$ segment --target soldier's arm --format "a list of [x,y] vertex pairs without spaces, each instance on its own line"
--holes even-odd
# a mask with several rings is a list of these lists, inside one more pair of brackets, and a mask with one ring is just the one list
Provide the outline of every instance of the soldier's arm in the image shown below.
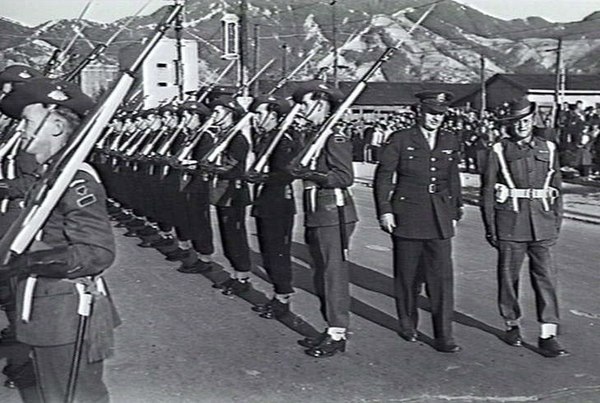
[[496,183],[499,166],[498,158],[495,152],[490,149],[486,165],[481,176],[480,199],[480,208],[484,224],[486,235],[491,235],[495,236],[496,232],[494,216],[494,207],[495,203],[494,194],[494,187]]
[[559,231],[562,225],[563,211],[562,183],[562,177],[561,173],[559,160],[558,155],[558,150],[556,150],[554,159],[553,164],[554,174],[550,186],[558,190],[559,193],[554,205],[554,209],[556,220],[556,226]]
[[113,263],[115,256],[115,247],[114,238],[111,227],[105,208],[106,197],[103,187],[96,179],[86,172],[79,171],[56,208],[60,210],[63,216],[63,233],[67,243],[55,247],[26,253],[24,257],[28,272],[48,277],[67,278],[74,278],[99,274],[106,269]]
[[375,202],[378,218],[384,214],[388,213],[392,213],[391,195],[394,189],[393,179],[400,161],[401,143],[401,135],[398,133],[393,133],[386,144],[381,149],[379,160],[379,164],[376,169],[374,177],[374,190]]
[[462,217],[463,200],[462,197],[462,189],[459,169],[458,164],[460,157],[459,143],[456,139],[455,150],[452,157],[453,159],[450,169],[450,191],[453,198],[455,209],[455,216],[452,218],[457,221],[461,219]]
[[349,187],[353,184],[354,176],[352,162],[352,143],[348,137],[343,135],[334,135],[327,143],[325,156],[327,166],[329,170],[320,185],[325,188],[344,188]]

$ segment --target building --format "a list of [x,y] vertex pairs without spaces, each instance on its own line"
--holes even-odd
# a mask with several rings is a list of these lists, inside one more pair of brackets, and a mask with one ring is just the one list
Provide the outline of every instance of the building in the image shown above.
[[[551,109],[555,103],[556,81],[556,75],[552,74],[496,74],[486,81],[486,108],[495,108],[509,100],[526,96],[530,101],[536,102],[541,109]],[[564,89],[559,99],[559,103],[567,102],[572,104],[579,100],[583,102],[584,107],[600,104],[600,75],[566,75],[564,79]],[[481,104],[481,89],[479,85],[470,93],[455,100],[454,106],[470,106],[479,109]]]

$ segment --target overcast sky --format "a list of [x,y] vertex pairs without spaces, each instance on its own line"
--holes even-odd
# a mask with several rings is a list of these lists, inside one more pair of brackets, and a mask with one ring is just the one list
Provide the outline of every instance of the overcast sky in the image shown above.
[[[550,21],[560,22],[580,20],[595,11],[600,11],[600,0],[455,0],[461,3],[469,5],[478,9],[483,12],[503,19],[524,18],[528,16],[540,16]],[[7,17],[21,22],[27,25],[36,25],[52,19],[69,18],[77,18],[85,6],[91,0],[0,0],[0,16]],[[149,14],[163,5],[174,4],[169,0],[94,0],[86,16],[87,19],[103,22],[110,22],[120,18],[132,15],[144,4],[149,3],[143,14]],[[338,5],[343,4],[344,0],[338,0]]]

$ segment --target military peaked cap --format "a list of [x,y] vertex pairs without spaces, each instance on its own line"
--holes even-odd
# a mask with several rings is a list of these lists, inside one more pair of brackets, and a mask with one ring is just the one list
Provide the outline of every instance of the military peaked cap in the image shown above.
[[424,91],[414,94],[416,98],[420,101],[422,107],[425,112],[444,113],[447,111],[451,101],[454,99],[454,94],[448,91],[444,91],[428,90],[429,91]]

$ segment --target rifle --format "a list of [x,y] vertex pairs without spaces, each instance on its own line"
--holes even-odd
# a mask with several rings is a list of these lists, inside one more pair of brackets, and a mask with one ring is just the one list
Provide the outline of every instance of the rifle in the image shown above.
[[114,33],[106,42],[96,45],[92,51],[84,58],[83,58],[75,68],[67,74],[65,75],[63,79],[70,81],[79,75],[84,68],[94,61],[106,50],[127,27],[134,17],[135,17],[143,10],[144,6],[133,16]]
[[264,173],[264,170],[272,153],[283,136],[289,128],[300,111],[302,107],[298,102],[286,116],[280,124],[275,135],[267,147],[256,159],[254,164],[248,169],[247,174],[250,176],[257,174]]
[[167,15],[157,27],[154,35],[146,44],[137,58],[129,69],[123,72],[111,90],[105,94],[102,101],[92,110],[88,114],[67,145],[55,157],[52,163],[41,178],[28,193],[26,205],[19,216],[0,240],[0,263],[7,264],[14,254],[22,254],[29,245],[46,221],[94,145],[133,84],[135,73],[165,33],[169,26],[183,9],[182,3],[171,6]]
[[[211,126],[215,119],[211,115],[197,132],[197,133],[191,141],[183,147],[181,151],[178,153],[177,158],[180,162],[188,159],[192,151],[206,130]],[[237,90],[233,97],[237,96],[243,93],[245,89],[249,87],[274,61],[274,59],[272,59],[267,63],[246,83]],[[207,155],[211,153],[215,148],[222,148],[218,145],[223,142],[228,144],[237,131],[231,130],[216,143]],[[253,113],[248,113],[241,119],[244,120],[249,115]],[[238,127],[237,123],[234,127]],[[229,136],[232,138],[225,138]],[[210,160],[213,160],[212,156]],[[216,160],[215,156],[214,160]]]
[[[332,133],[333,128],[366,87],[368,81],[381,66],[385,62],[391,57],[393,53],[401,46],[405,39],[403,37],[395,46],[391,46],[387,48],[355,85],[349,94],[322,126],[301,152],[294,158],[288,166],[288,170],[292,173],[299,170],[304,167],[308,167],[313,160],[317,158]],[[436,4],[433,4],[408,31],[407,37],[413,32],[435,8]]]

